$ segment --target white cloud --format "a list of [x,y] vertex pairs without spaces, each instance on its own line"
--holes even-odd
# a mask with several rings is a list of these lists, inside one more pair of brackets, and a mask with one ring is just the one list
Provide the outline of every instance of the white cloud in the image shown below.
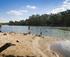
[[50,12],[48,13],[55,13],[53,14],[64,11],[68,9],[70,9],[70,0],[65,0],[62,5],[57,8],[54,9]]
[[6,13],[8,14],[16,16],[19,16],[24,15],[22,14],[29,12],[26,10],[11,10]]
[[18,10],[11,10],[7,12],[6,13],[13,16],[21,16],[26,13],[27,13],[29,9],[36,9],[38,7],[34,6],[28,5],[26,6],[27,10],[20,10],[22,9]]
[[34,6],[28,5],[25,7],[32,9],[36,9],[38,7]]

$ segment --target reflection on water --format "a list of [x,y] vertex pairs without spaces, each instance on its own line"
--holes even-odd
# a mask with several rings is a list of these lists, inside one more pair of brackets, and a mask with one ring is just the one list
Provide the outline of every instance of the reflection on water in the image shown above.
[[[70,37],[70,31],[68,31],[60,30],[59,28],[55,27],[51,27],[41,26],[43,27],[39,26],[31,26],[30,29],[32,34],[40,34],[41,31],[43,35],[51,36],[60,38],[64,38],[69,39]],[[1,31],[4,32],[18,32],[23,33],[24,32],[28,32],[28,26],[12,26],[4,25],[1,27]]]
[[51,47],[52,50],[57,52],[58,53],[59,53],[65,57],[70,57],[70,41],[68,40],[64,41],[62,41],[56,44],[53,44]]

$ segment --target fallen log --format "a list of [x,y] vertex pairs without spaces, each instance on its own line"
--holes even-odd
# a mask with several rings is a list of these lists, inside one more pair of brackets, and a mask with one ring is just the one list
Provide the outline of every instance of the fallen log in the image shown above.
[[0,48],[0,53],[6,49],[11,46],[14,46],[16,44],[6,43],[1,47]]

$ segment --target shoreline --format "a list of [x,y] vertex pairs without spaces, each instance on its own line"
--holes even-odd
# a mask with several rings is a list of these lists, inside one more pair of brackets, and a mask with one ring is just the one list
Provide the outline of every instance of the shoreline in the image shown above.
[[49,45],[51,45],[61,40],[62,39],[58,39],[47,36],[42,36],[30,34],[24,33],[12,33],[14,32],[9,33],[5,32],[7,33],[0,33],[0,47],[7,43],[10,43],[15,45],[16,46],[11,46],[4,50],[2,50],[4,51],[0,53],[1,55],[3,57],[2,55],[3,55],[7,56],[12,55],[16,57],[17,56],[23,56],[21,57],[25,56],[28,56],[41,57],[39,56],[44,57],[57,57],[56,53],[52,52],[49,47]]

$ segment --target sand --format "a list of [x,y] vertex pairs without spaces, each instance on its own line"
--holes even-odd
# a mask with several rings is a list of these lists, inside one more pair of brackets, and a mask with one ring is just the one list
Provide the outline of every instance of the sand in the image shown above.
[[51,50],[50,49],[50,45],[56,43],[58,41],[60,41],[60,39],[58,39],[46,36],[42,36],[29,34],[23,33],[15,33],[12,32],[8,33],[0,33],[0,47],[1,47],[6,43],[10,43],[15,45],[13,46],[11,46],[1,52],[0,53],[0,57],[59,57],[59,55],[55,52]]

